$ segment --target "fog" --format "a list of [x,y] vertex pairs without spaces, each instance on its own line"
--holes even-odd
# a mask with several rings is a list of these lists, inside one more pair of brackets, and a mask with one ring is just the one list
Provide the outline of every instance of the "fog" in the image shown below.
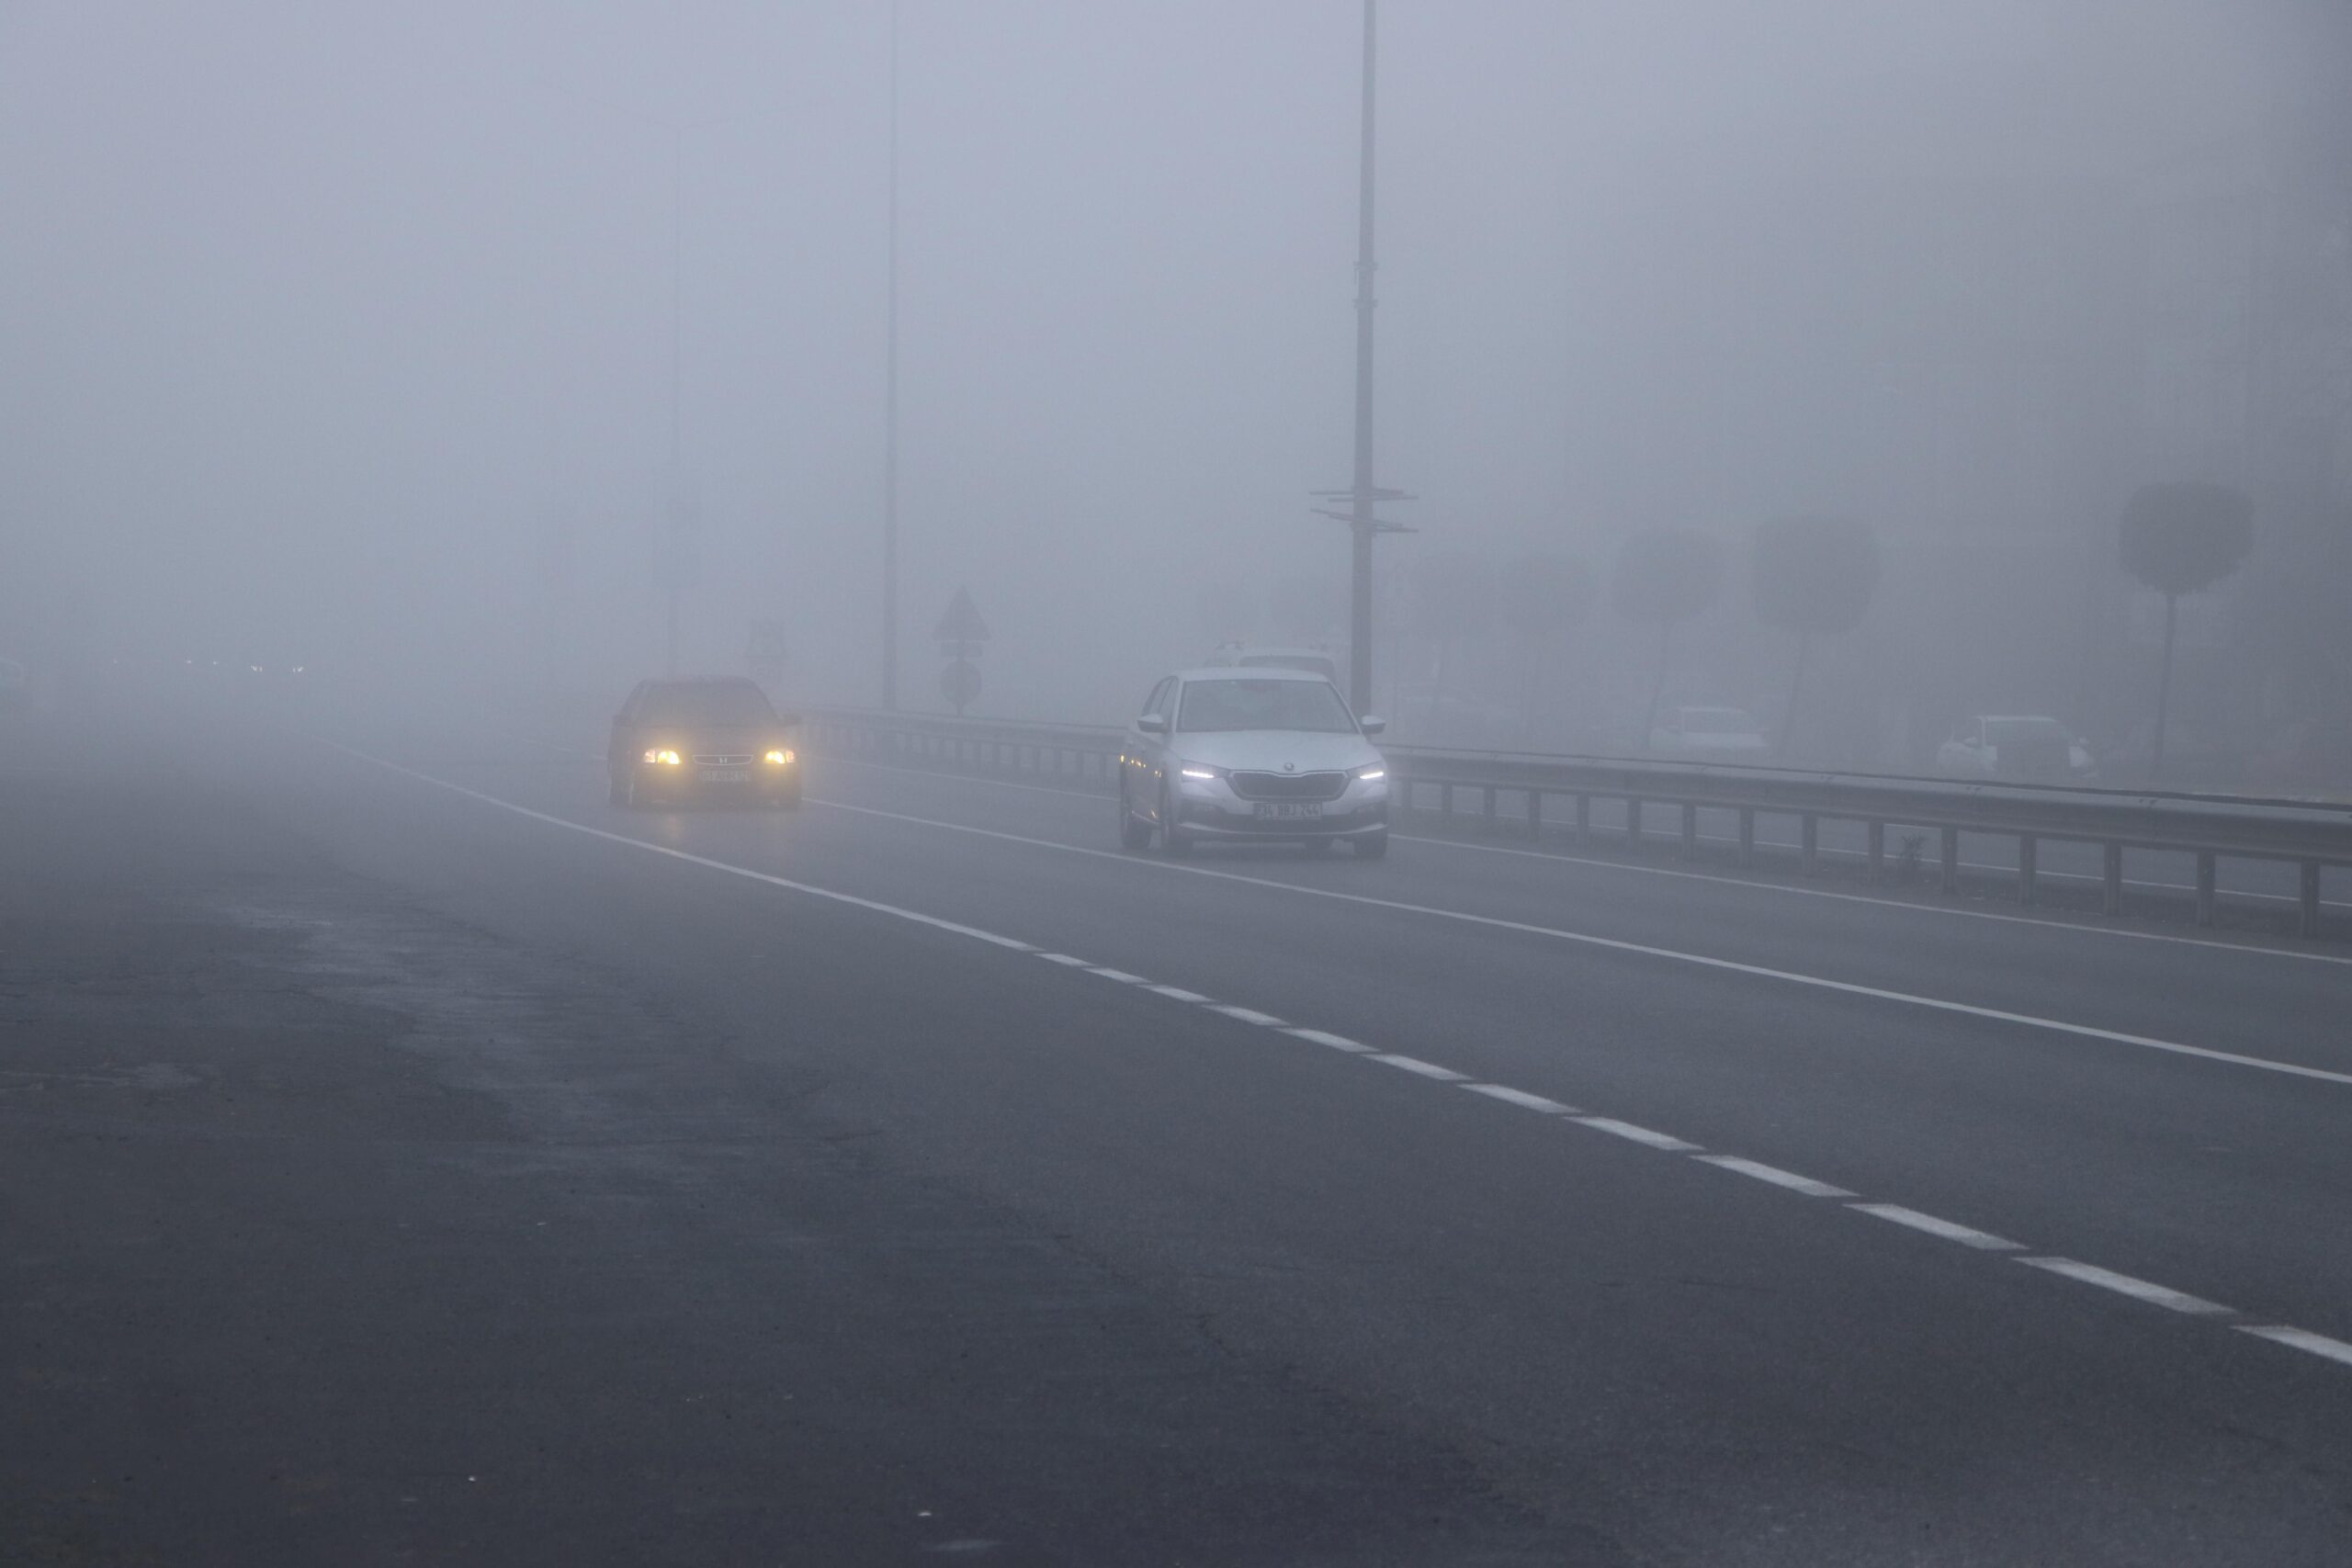
[[[1375,698],[1408,734],[1453,744],[1606,748],[1665,701],[1741,705],[1781,730],[1795,639],[1758,619],[1749,591],[1757,525],[1816,513],[1867,525],[1879,561],[1866,615],[1815,647],[1802,755],[1899,767],[1974,712],[2050,713],[2122,753],[2154,702],[2155,599],[2117,565],[2118,519],[2143,484],[2199,479],[2252,500],[2255,548],[2223,584],[2182,600],[2177,723],[2251,754],[2281,725],[2352,720],[2344,592],[2352,571],[2352,34],[2344,6],[2295,0],[1980,0],[1942,6],[1385,1],[1380,13],[1378,475],[1416,532],[1381,541]],[[695,518],[682,597],[681,664],[739,671],[752,619],[784,620],[783,701],[872,705],[879,698],[891,7],[879,3],[610,6],[7,5],[0,26],[0,651],[65,674],[145,661],[296,662],[356,694],[606,704],[661,662],[673,494]],[[960,585],[992,627],[978,712],[1107,723],[1223,636],[1345,648],[1346,529],[1310,508],[1351,472],[1360,8],[1349,0],[904,0],[899,9],[899,453],[903,700],[939,708],[931,625]],[[1721,588],[1668,635],[1611,607],[1627,536],[1667,528],[1721,538]]]

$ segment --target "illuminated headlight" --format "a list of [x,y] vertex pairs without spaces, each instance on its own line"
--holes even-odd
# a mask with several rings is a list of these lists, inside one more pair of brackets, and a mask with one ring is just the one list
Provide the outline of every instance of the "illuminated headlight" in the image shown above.
[[663,749],[648,749],[643,755],[643,761],[650,765],[677,766],[681,764],[681,755],[674,750]]
[[1181,767],[1181,777],[1189,780],[1202,782],[1214,782],[1218,776],[1215,770],[1190,765]]
[[1386,777],[1385,766],[1378,765],[1360,770],[1355,776],[1359,781],[1366,783],[1383,781]]
[[767,750],[764,759],[767,763],[779,766],[787,765],[795,761],[795,753],[791,749],[779,748]]

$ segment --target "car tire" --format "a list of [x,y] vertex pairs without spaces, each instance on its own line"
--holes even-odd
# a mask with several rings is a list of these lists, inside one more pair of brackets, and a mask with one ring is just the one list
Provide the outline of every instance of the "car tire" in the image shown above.
[[1379,860],[1385,858],[1388,851],[1389,836],[1385,830],[1351,840],[1352,848],[1357,857],[1367,860]]
[[1118,796],[1120,840],[1123,848],[1131,852],[1143,851],[1150,845],[1152,833],[1151,825],[1136,818],[1129,799],[1125,784],[1122,780]]
[[1160,794],[1160,823],[1161,854],[1170,858],[1182,858],[1189,855],[1193,846],[1193,840],[1178,827],[1173,790],[1164,783]]

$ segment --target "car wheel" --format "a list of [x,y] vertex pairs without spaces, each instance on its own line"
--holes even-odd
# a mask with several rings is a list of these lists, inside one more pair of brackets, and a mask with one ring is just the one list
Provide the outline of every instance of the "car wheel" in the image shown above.
[[1164,782],[1160,793],[1160,820],[1161,853],[1171,858],[1181,858],[1191,854],[1193,840],[1178,827],[1173,792]]
[[1368,860],[1377,860],[1385,858],[1388,849],[1388,834],[1385,830],[1352,840],[1352,848],[1357,857]]
[[1150,824],[1137,818],[1135,815],[1128,795],[1126,785],[1123,778],[1119,788],[1118,802],[1121,844],[1126,851],[1134,852],[1145,850],[1150,843],[1152,829]]

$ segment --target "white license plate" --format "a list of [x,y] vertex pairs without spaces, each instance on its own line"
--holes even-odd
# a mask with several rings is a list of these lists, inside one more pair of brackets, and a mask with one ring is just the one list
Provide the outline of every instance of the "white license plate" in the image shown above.
[[698,777],[701,782],[708,784],[741,783],[750,782],[751,774],[749,770],[728,768],[704,768],[699,771]]
[[1254,807],[1255,817],[1261,820],[1317,819],[1323,815],[1323,808],[1321,803],[1257,803]]

